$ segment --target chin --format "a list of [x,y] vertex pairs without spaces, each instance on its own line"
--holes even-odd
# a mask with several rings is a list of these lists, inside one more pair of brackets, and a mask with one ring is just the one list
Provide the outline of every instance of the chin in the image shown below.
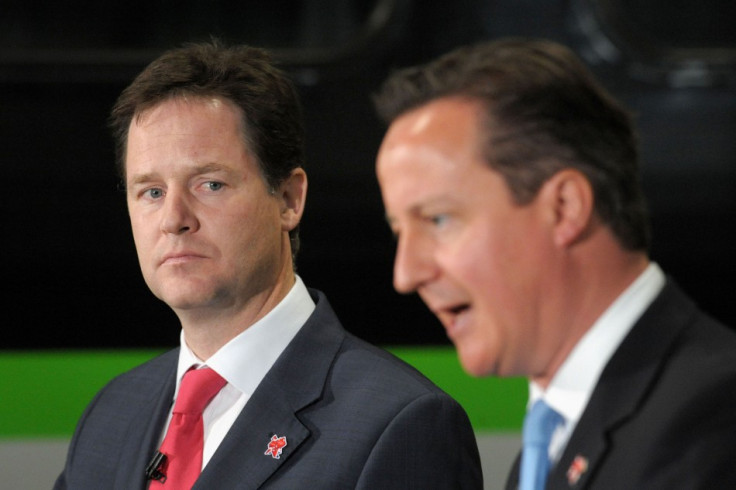
[[474,377],[482,377],[496,374],[496,365],[489,357],[488,353],[484,352],[483,347],[477,344],[465,347],[457,345],[457,350],[460,363],[466,373]]
[[156,296],[170,307],[170,308],[183,310],[195,308],[208,302],[208,298],[199,291],[195,293],[178,291],[179,292],[169,292]]

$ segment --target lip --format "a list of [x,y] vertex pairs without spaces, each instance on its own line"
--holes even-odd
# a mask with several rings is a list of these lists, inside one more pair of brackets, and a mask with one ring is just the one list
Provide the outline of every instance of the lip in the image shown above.
[[198,253],[191,251],[179,251],[165,254],[160,261],[159,265],[172,265],[183,264],[205,258],[204,256]]
[[[453,339],[461,334],[468,322],[467,318],[471,309],[469,305],[465,304],[461,304],[457,305],[436,308],[431,309],[435,315],[440,321],[444,327],[449,338]],[[463,309],[457,309],[461,307]]]

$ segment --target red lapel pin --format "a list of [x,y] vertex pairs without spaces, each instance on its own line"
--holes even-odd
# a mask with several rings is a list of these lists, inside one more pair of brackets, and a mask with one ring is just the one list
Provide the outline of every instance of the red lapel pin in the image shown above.
[[280,459],[283,448],[287,445],[287,441],[284,435],[280,437],[274,434],[268,444],[266,452],[263,454],[267,455],[271,455],[275,459]]
[[571,486],[576,484],[584,473],[588,470],[588,459],[580,455],[577,455],[574,459],[568,470],[566,474],[568,481]]

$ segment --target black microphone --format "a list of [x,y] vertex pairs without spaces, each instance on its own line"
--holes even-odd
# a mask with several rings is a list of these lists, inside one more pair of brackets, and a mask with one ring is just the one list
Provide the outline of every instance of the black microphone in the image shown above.
[[162,483],[166,481],[166,476],[162,469],[166,461],[166,455],[157,450],[156,452],[147,466],[145,471],[146,479],[149,480],[154,480],[158,481]]

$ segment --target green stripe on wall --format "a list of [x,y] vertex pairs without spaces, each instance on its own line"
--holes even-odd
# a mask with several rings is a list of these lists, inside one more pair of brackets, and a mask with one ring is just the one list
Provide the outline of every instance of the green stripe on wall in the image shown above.
[[[7,438],[24,437],[70,437],[81,413],[97,391],[113,377],[159,354],[159,350],[110,350],[106,351],[64,351],[0,352],[0,423],[0,437]],[[521,379],[471,378],[463,372],[452,347],[403,347],[388,349],[416,367],[463,405],[476,431],[518,431],[521,426],[527,394],[526,382]]]
[[412,347],[408,348],[393,348],[387,349],[417,368],[460,403],[466,411],[476,431],[521,431],[528,394],[528,384],[524,378],[509,378],[503,379],[494,377],[474,378],[468,375],[463,371],[453,347]]
[[112,350],[108,351],[6,352],[0,353],[0,372],[4,373],[0,380],[0,437],[27,437],[70,436],[83,410],[99,389],[113,377],[155,356],[160,351],[142,351]]

